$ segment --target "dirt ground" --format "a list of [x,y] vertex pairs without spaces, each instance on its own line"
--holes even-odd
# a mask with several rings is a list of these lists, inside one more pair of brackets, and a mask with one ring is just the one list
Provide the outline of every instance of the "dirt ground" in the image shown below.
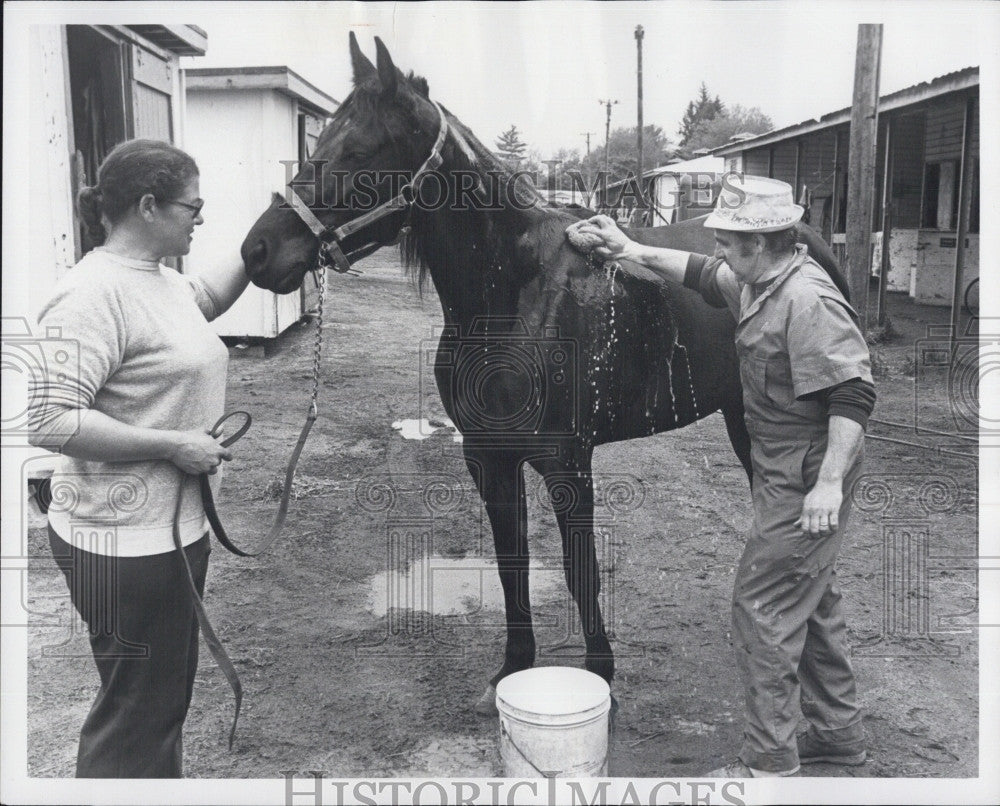
[[[245,687],[244,711],[233,752],[225,746],[233,702],[225,679],[204,650],[184,739],[188,777],[280,777],[280,770],[323,770],[330,777],[492,776],[501,774],[497,719],[477,716],[471,709],[501,660],[504,632],[490,530],[453,435],[443,427],[424,440],[406,439],[391,426],[398,420],[443,420],[426,355],[442,316],[432,288],[421,298],[403,276],[394,254],[385,249],[363,262],[361,278],[330,278],[319,418],[302,458],[286,534],[269,557],[243,560],[214,545],[205,599],[213,622],[235,663]],[[867,764],[853,769],[813,764],[804,775],[878,777],[976,777],[978,760],[977,580],[977,449],[962,414],[976,390],[940,364],[941,338],[927,338],[929,324],[947,322],[947,312],[891,298],[895,337],[875,348],[879,400],[867,445],[867,474],[838,565],[871,754]],[[742,707],[729,638],[730,588],[751,511],[746,481],[717,414],[681,431],[596,449],[604,610],[618,662],[613,690],[621,706],[610,750],[610,774],[625,777],[692,777],[731,759],[740,744]],[[303,322],[282,336],[269,356],[236,357],[230,362],[228,408],[249,410],[256,420],[227,469],[219,507],[231,536],[243,544],[256,542],[273,516],[283,468],[307,410],[314,328]],[[83,635],[70,629],[68,594],[55,565],[37,561],[30,583],[28,760],[30,776],[73,776],[78,733],[99,682]],[[583,640],[559,571],[560,536],[537,475],[527,470],[532,580],[540,665],[582,665]],[[29,535],[32,552],[48,556],[42,517],[34,517]]]

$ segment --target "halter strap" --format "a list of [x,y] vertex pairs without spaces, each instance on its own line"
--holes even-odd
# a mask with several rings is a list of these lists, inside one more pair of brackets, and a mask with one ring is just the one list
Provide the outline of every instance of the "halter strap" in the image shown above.
[[442,149],[449,130],[445,113],[436,102],[431,101],[439,115],[439,132],[430,154],[413,176],[409,183],[403,186],[398,194],[386,202],[336,228],[325,227],[296,193],[292,185],[288,186],[290,206],[320,242],[320,261],[325,259],[337,272],[358,272],[352,269],[350,258],[370,253],[383,245],[373,240],[347,254],[342,250],[341,241],[367,227],[388,215],[409,208],[416,200],[421,182],[428,173],[437,169],[443,162]]

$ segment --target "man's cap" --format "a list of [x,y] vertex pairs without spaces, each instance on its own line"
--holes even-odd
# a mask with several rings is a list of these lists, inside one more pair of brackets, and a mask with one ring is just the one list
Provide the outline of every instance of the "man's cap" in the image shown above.
[[770,178],[732,173],[728,175],[723,183],[715,208],[703,224],[707,227],[740,232],[766,233],[786,229],[799,221],[804,213],[804,208],[793,201],[793,189],[788,183]]

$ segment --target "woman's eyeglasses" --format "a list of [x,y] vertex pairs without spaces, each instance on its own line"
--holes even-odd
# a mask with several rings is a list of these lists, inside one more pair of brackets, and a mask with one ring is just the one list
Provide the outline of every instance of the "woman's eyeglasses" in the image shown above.
[[191,211],[192,215],[192,218],[196,218],[200,213],[205,203],[204,200],[198,199],[194,204],[176,200],[172,200],[167,203],[174,204],[185,208]]

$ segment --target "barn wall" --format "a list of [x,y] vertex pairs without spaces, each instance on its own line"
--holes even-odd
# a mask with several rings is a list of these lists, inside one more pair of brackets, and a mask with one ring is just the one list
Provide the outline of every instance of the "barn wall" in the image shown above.
[[[911,294],[917,302],[934,305],[951,305],[957,244],[957,234],[954,229],[920,228],[917,247],[919,253],[911,282]],[[924,163],[956,160],[955,170],[960,170],[966,95],[963,94],[929,105],[926,111],[925,155]],[[962,283],[963,287],[979,276],[979,234],[970,232],[966,240]],[[979,107],[977,90],[970,136],[971,159],[979,156]]]
[[772,177],[786,182],[794,186],[795,182],[796,156],[796,141],[790,141],[776,144],[773,149]]
[[[272,90],[234,90],[189,90],[186,103],[186,148],[199,165],[201,194],[206,201],[204,213],[206,223],[196,233],[189,256],[185,260],[186,270],[194,272],[226,262],[239,260],[239,249],[248,230],[269,204],[272,192],[284,193],[285,169],[280,160],[297,160],[298,135],[297,106],[294,101]],[[299,294],[279,296],[251,285],[226,314],[212,324],[220,335],[239,337],[274,337],[301,315]]]
[[[927,111],[926,149],[926,161],[933,162],[949,159],[960,159],[962,147],[962,133],[965,109],[964,98],[958,98],[945,103],[932,106]],[[976,111],[973,118],[972,146],[974,155],[978,155],[978,126],[979,122],[978,105],[976,103]]]
[[795,189],[797,195],[801,190],[801,185],[807,185],[813,196],[831,196],[834,182],[835,132],[828,130],[801,137],[802,149],[800,161],[799,188]]
[[923,114],[894,118],[892,122],[893,156],[892,194],[893,208],[892,227],[897,228],[914,228],[919,227],[924,158],[924,138],[925,118]]
[[76,263],[76,236],[74,223],[71,155],[73,149],[69,109],[65,30],[63,26],[31,26],[30,31],[30,48],[29,84],[30,90],[29,119],[32,165],[39,168],[28,184],[28,208],[30,283],[27,290],[27,305],[17,309],[29,311],[32,326],[41,307],[50,295],[53,285]]
[[[266,128],[265,150],[261,158],[265,165],[271,168],[271,180],[270,189],[284,194],[286,175],[285,166],[278,160],[298,160],[298,103],[287,96],[271,90],[263,96],[264,121],[272,121]],[[275,336],[299,319],[301,311],[301,298],[299,294],[274,295],[273,311]]]
[[764,176],[768,176],[769,166],[769,149],[767,148],[744,152],[744,164],[743,169],[748,175]]

